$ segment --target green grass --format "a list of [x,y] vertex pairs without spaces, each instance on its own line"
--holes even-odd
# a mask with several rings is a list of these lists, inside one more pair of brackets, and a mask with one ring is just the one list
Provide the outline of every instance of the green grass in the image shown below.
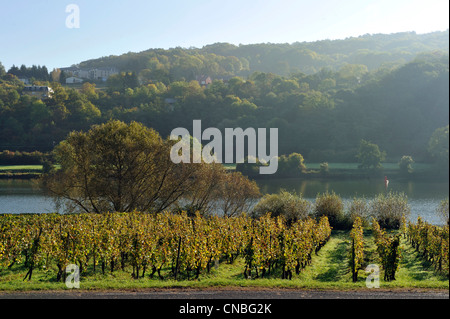
[[28,171],[36,171],[40,172],[42,169],[42,165],[4,165],[0,166],[0,172],[3,171],[21,172]]
[[[156,274],[151,280],[148,271],[145,278],[131,279],[131,269],[117,270],[111,274],[108,270],[103,276],[98,266],[95,273],[91,267],[81,275],[80,288],[88,290],[97,289],[125,289],[185,287],[190,288],[227,287],[284,288],[325,289],[347,290],[352,289],[366,289],[366,276],[364,269],[368,264],[379,263],[371,231],[365,231],[365,261],[363,267],[359,272],[358,281],[353,284],[349,264],[349,250],[350,246],[348,232],[342,231],[333,231],[331,239],[312,259],[312,263],[301,271],[299,275],[294,274],[291,280],[282,280],[279,269],[265,278],[250,279],[244,278],[243,271],[245,266],[242,258],[237,259],[231,264],[222,261],[217,269],[213,267],[209,273],[203,272],[198,279],[181,278],[177,281],[170,279],[168,268],[162,272],[166,279],[160,280]],[[449,282],[448,275],[436,273],[433,268],[422,259],[403,238],[401,245],[402,249],[402,260],[394,282],[387,282],[383,281],[383,270],[380,274],[380,288],[390,289],[397,288],[449,289]],[[55,281],[55,268],[47,272],[40,270],[34,270],[32,281],[23,281],[27,270],[22,266],[14,266],[10,269],[0,269],[0,290],[12,291],[17,290],[32,290],[67,289],[64,283]]]
[[[0,165],[0,174],[3,173],[41,173],[42,169],[42,165]],[[329,171],[357,171],[359,163],[329,163]],[[419,172],[429,170],[431,166],[429,164],[417,163],[412,165],[415,172]],[[383,163],[382,165],[385,170],[399,170],[398,163]],[[320,163],[306,163],[307,168],[313,170],[320,170]],[[232,171],[236,169],[236,164],[223,164],[226,170]],[[55,165],[56,168],[59,168],[59,165]]]
[[[15,176],[25,175],[34,176],[38,177],[42,172],[43,165],[0,165],[0,175]],[[56,169],[60,169],[60,165],[54,165],[55,170]]]
[[40,174],[41,176],[42,170],[42,165],[3,165],[1,166],[0,167],[0,177],[16,178],[20,178],[25,176],[27,178],[32,178],[39,177]]
[[[360,173],[359,163],[328,163],[329,172],[348,174]],[[412,166],[414,173],[423,173],[432,170],[432,165],[424,163],[413,163]],[[399,167],[398,163],[382,163],[382,169],[386,172],[394,173],[399,171]],[[313,171],[319,171],[321,163],[310,163],[306,162],[305,164],[308,170]],[[230,170],[231,171],[236,169],[236,164],[223,164],[226,170]]]
[[[330,171],[331,170],[358,170],[358,167],[359,163],[328,163]],[[428,170],[432,167],[430,164],[420,163],[413,163],[412,167],[414,171],[421,171]],[[388,170],[397,170],[400,168],[399,167],[398,163],[382,163],[382,165],[383,169]],[[309,169],[320,169],[320,164],[322,163],[305,163],[306,167]]]
[[235,170],[236,168],[236,164],[223,164],[224,168],[227,170]]

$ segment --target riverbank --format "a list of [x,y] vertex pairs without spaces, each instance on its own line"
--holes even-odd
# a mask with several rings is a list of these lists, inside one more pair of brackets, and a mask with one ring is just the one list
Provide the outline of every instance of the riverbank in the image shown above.
[[[418,163],[414,164],[413,169],[410,173],[406,174],[401,172],[397,163],[383,163],[382,168],[376,170],[360,169],[358,163],[328,163],[328,169],[324,171],[320,169],[321,163],[305,163],[307,170],[301,173],[295,175],[283,174],[263,175],[256,173],[247,176],[255,180],[263,180],[286,179],[292,178],[308,180],[377,180],[382,179],[386,176],[390,179],[401,181],[436,181],[449,182],[449,176],[448,172],[443,172],[436,169],[432,164],[422,163]],[[235,170],[236,166],[227,166],[227,170]]]
[[[413,165],[413,171],[406,175],[401,173],[397,163],[384,163],[382,168],[378,170],[362,170],[358,168],[359,163],[328,163],[328,170],[325,172],[320,170],[320,163],[306,163],[307,171],[298,175],[282,175],[278,174],[270,175],[265,175],[255,174],[248,177],[255,180],[263,180],[286,179],[292,178],[308,180],[352,180],[377,179],[386,177],[400,181],[449,181],[449,177],[448,172],[443,174],[435,169],[433,165],[424,163],[417,163]],[[0,179],[32,179],[39,178],[43,172],[43,165],[9,165],[7,166],[0,166]],[[226,170],[231,172],[236,170],[236,164],[224,164]]]
[[41,177],[43,166],[41,165],[2,165],[0,168],[0,179],[33,179]]

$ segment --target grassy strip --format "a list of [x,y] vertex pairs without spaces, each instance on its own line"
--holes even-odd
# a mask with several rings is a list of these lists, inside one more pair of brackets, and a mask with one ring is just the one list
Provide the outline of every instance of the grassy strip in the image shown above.
[[[328,163],[328,168],[331,170],[359,170],[358,165],[359,167],[359,163]],[[412,167],[414,171],[424,171],[432,169],[432,165],[424,163],[413,163]],[[399,164],[397,163],[382,163],[382,165],[383,169],[388,170],[399,170]],[[309,169],[320,169],[320,167],[321,163],[305,163],[306,167]]]
[[0,166],[0,172],[8,171],[15,172],[41,172],[42,170],[43,165],[4,165]]
[[38,178],[42,173],[42,165],[4,165],[0,167],[0,179],[6,179],[14,178],[21,179],[27,179]]
[[[353,284],[349,263],[350,240],[348,232],[342,231],[334,231],[330,240],[312,259],[312,264],[308,266],[298,275],[294,275],[292,280],[281,280],[281,273],[274,273],[266,278],[252,279],[246,279],[243,274],[244,266],[244,259],[238,258],[232,265],[222,261],[219,267],[211,269],[210,273],[202,273],[198,280],[183,278],[177,281],[168,278],[161,281],[156,274],[152,280],[148,275],[137,280],[131,278],[131,268],[124,271],[117,270],[112,273],[107,272],[103,275],[98,266],[95,273],[91,267],[81,275],[80,288],[88,290],[109,289],[169,288],[181,287],[186,288],[235,287],[274,288],[334,289],[338,290],[361,289],[367,289],[365,283],[367,275],[363,270],[368,264],[379,263],[373,236],[370,231],[365,231],[365,261],[363,267],[360,271],[357,282]],[[401,245],[402,249],[402,260],[396,276],[397,280],[390,282],[384,282],[381,269],[380,278],[380,289],[402,288],[449,289],[449,280],[447,275],[435,273],[432,266],[426,263],[403,238]],[[64,283],[56,282],[54,268],[47,272],[40,270],[36,270],[31,281],[23,281],[27,270],[22,266],[14,266],[10,269],[0,269],[0,291],[28,290],[67,289]],[[168,269],[162,274],[167,275]]]
[[[43,165],[0,165],[0,178],[9,179],[13,178],[22,179],[31,179],[40,177],[42,173]],[[57,169],[60,169],[60,165],[53,166]]]
[[[42,165],[0,165],[0,171],[36,171],[42,171]],[[358,163],[329,163],[329,170],[359,170]],[[428,164],[418,163],[413,165],[413,169],[416,171],[421,171],[430,170],[432,166]],[[398,163],[383,163],[382,165],[384,169],[391,170],[398,170],[399,168]],[[306,163],[307,169],[320,169],[321,163]],[[230,170],[234,170],[236,168],[236,164],[224,164],[225,168]]]

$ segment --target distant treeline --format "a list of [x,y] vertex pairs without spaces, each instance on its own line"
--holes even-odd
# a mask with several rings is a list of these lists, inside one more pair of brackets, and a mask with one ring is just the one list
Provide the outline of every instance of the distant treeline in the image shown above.
[[43,153],[38,151],[30,152],[26,152],[14,151],[16,152],[6,150],[0,152],[0,165],[37,165],[41,164],[45,161],[50,160],[52,154],[47,153]]
[[295,73],[315,74],[323,68],[328,68],[335,71],[347,64],[365,65],[369,71],[388,65],[400,65],[413,60],[417,54],[424,52],[438,50],[448,51],[449,40],[447,31],[419,35],[414,32],[368,35],[340,40],[327,40],[311,42],[298,42],[291,44],[278,44],[266,43],[243,45],[238,46],[227,43],[217,43],[198,48],[183,49],[179,47],[166,50],[160,49],[152,49],[136,53],[129,53],[118,56],[109,56],[82,62],[79,66],[85,68],[108,67],[115,67],[122,71],[134,72],[144,79],[162,82],[166,84],[183,79],[187,81],[194,80],[196,75],[208,75],[215,78],[238,76],[246,77],[255,72],[272,73],[285,76]]
[[32,65],[32,67],[28,67],[22,64],[20,68],[14,65],[8,70],[8,73],[16,76],[21,79],[33,79],[43,81],[50,81],[51,79],[49,72],[46,66],[40,66]]

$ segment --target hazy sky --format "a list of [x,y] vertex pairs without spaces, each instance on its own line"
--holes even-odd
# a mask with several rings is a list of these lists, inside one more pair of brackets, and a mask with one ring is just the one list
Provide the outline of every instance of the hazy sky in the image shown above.
[[[45,65],[49,68],[69,66],[92,58],[146,50],[151,48],[198,47],[218,42],[227,42],[235,44],[264,43],[288,43],[329,39],[339,39],[366,34],[412,31],[419,33],[448,30],[449,26],[449,0],[234,0],[129,0],[125,1],[107,0],[0,0],[0,62],[8,69],[13,65]],[[67,28],[66,20],[70,13],[65,13],[68,4],[76,4],[80,11],[80,28]]]

